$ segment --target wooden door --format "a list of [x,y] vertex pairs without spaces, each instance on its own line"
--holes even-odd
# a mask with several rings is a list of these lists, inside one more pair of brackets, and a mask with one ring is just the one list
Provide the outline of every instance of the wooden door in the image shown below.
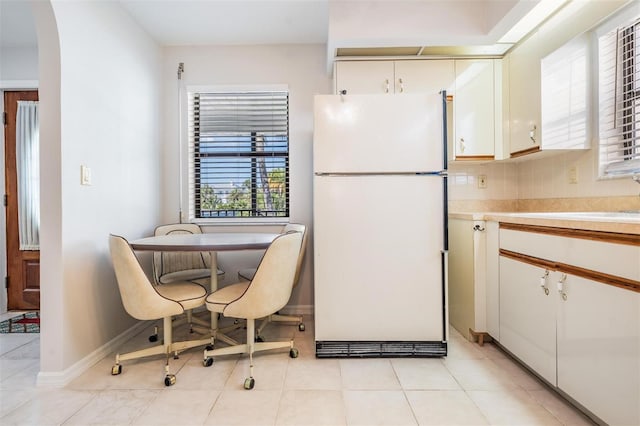
[[6,222],[7,288],[8,299],[7,306],[9,310],[24,310],[39,309],[40,303],[40,252],[20,250],[19,242],[18,217],[17,181],[16,164],[16,129],[17,101],[21,100],[32,101],[38,100],[38,91],[6,91],[4,98],[4,109],[6,113],[5,136],[5,192]]

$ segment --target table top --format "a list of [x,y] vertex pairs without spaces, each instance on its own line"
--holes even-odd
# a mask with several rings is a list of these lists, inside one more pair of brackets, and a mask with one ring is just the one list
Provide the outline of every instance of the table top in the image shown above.
[[135,240],[129,242],[131,246],[134,250],[145,251],[224,251],[235,250],[266,249],[279,234],[265,233],[253,233],[242,232],[238,233],[214,233],[192,234],[176,234],[148,237]]

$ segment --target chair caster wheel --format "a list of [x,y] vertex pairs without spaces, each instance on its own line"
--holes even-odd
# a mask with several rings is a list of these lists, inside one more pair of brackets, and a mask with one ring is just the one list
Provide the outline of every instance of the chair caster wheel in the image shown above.
[[252,377],[245,379],[244,385],[244,389],[249,390],[253,389],[255,385],[255,379]]
[[118,375],[122,373],[122,366],[119,364],[117,364],[112,367],[111,375]]
[[294,348],[291,348],[289,354],[290,358],[297,358],[299,356],[299,352],[298,349]]
[[262,336],[258,335],[257,335],[255,339],[255,342],[264,342],[264,338]]
[[172,374],[169,374],[165,376],[164,383],[166,387],[171,386],[175,384],[176,382],[176,376]]
[[158,335],[156,334],[149,336],[148,340],[150,341],[148,342],[157,342],[158,340]]
[[209,367],[212,366],[214,361],[212,357],[208,357],[203,360],[203,364],[205,367]]
[[205,348],[206,351],[210,351],[214,349],[214,346],[212,345],[207,345]]
[[303,332],[304,330],[305,332],[305,327],[304,323],[300,323],[298,326],[299,331]]

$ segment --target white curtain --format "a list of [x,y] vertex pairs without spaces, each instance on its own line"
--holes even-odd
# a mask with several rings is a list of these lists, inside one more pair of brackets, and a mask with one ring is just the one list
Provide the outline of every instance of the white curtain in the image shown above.
[[18,194],[18,217],[20,250],[39,250],[40,197],[39,188],[39,132],[38,101],[18,101],[16,139],[17,188]]

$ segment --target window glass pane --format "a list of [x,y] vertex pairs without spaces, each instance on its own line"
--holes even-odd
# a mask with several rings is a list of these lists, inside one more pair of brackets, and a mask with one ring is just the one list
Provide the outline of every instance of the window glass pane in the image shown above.
[[288,92],[216,93],[198,93],[189,93],[190,201],[190,215],[194,218],[227,217],[287,217],[289,212],[288,107]]
[[599,90],[600,104],[599,115],[600,137],[600,175],[628,174],[640,172],[640,22],[637,17],[629,24],[615,29],[599,38]]

